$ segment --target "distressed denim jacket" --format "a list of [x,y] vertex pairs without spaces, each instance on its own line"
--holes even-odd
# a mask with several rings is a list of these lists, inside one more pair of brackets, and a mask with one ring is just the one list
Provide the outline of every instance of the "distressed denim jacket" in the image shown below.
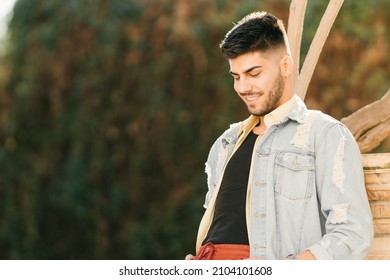
[[[284,121],[269,127],[261,139],[256,145],[253,152],[247,195],[246,215],[250,248],[250,256],[268,259],[283,259],[290,254],[296,254],[309,250],[318,259],[364,259],[371,245],[373,237],[372,218],[365,189],[361,155],[354,138],[345,126],[336,120],[318,111],[308,110],[299,97],[294,96],[294,104]],[[233,125],[219,137],[210,150],[206,166],[208,189],[205,204],[206,211],[200,224],[197,242],[197,251],[207,233],[212,221],[216,199],[225,167],[241,138],[245,136],[245,127],[252,117],[244,121]]]

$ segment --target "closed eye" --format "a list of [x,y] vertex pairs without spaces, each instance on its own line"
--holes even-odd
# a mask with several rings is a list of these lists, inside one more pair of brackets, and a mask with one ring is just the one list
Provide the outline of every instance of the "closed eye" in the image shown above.
[[256,77],[259,76],[261,72],[257,72],[255,73],[250,73],[248,74],[252,77]]
[[235,79],[233,80],[237,80],[235,81],[239,80],[239,75],[231,74],[231,76]]

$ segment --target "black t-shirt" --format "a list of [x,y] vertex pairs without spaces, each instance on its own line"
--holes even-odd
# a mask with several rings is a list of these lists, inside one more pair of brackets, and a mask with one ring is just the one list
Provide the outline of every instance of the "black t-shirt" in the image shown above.
[[203,245],[209,242],[216,244],[249,244],[246,220],[246,199],[248,180],[253,150],[257,135],[252,131],[233,155],[227,165],[225,170],[216,202],[214,215],[212,223],[208,233],[203,243]]

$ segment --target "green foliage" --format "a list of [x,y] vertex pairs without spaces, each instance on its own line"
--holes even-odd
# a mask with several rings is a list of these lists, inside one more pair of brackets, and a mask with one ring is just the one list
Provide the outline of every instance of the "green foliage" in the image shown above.
[[[202,206],[206,188],[203,164],[211,144],[229,124],[246,117],[246,110],[234,93],[228,71],[228,66],[219,53],[218,44],[234,21],[254,10],[268,10],[285,19],[288,12],[288,1],[191,1],[169,0],[156,1],[126,0],[66,0],[17,0],[9,30],[10,34],[8,53],[0,74],[0,186],[0,258],[15,259],[182,259],[186,254],[194,251],[197,228],[203,211]],[[389,75],[382,66],[367,82],[367,88],[376,87]],[[351,79],[342,82],[340,91],[352,86],[367,70],[366,64],[361,64]],[[326,82],[314,77],[313,88],[321,84],[321,92],[334,91],[335,87],[322,86]],[[309,9],[309,16],[318,18],[323,11],[311,14]],[[338,32],[344,34],[351,32],[342,28]],[[371,36],[369,42],[377,42]]]
[[[8,55],[9,77],[2,94],[3,117],[5,121],[2,131],[2,146],[0,152],[1,213],[0,244],[2,258],[31,259],[72,259],[93,258],[162,259],[181,258],[193,251],[197,226],[200,220],[205,189],[204,163],[210,145],[217,135],[226,125],[226,116],[233,117],[224,107],[231,109],[236,99],[227,96],[226,75],[219,67],[223,62],[216,44],[223,37],[222,22],[203,12],[215,13],[217,9],[228,9],[231,5],[221,1],[215,5],[206,1],[190,4],[178,1],[174,10],[171,1],[101,1],[18,0],[10,26],[10,49]],[[211,56],[216,58],[214,62],[207,61]]]

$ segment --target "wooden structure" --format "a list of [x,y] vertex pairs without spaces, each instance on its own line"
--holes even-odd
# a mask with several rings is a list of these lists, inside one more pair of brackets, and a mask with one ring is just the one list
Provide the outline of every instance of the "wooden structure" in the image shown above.
[[318,28],[309,49],[301,70],[299,72],[299,63],[301,42],[304,18],[307,2],[307,0],[291,0],[287,34],[290,45],[291,53],[294,62],[293,81],[295,92],[304,100],[309,83],[311,79],[320,54],[337,15],[343,3],[343,0],[330,0],[326,10],[321,20]]
[[[371,250],[366,259],[390,259],[390,153],[383,153],[381,154],[362,154],[365,177],[365,183],[373,219],[375,236]],[[312,76],[320,54],[336,17],[343,3],[343,0],[330,0],[326,10],[322,18],[306,57],[301,70],[299,68],[300,51],[304,18],[307,2],[307,0],[291,0],[287,36],[292,57],[294,61],[293,82],[295,92],[304,100],[310,80]],[[351,131],[358,143],[361,152],[366,153],[378,146],[380,142],[390,135],[390,110],[388,110],[390,103],[390,88],[383,98],[375,102],[364,107],[348,117],[341,120]]]
[[365,182],[374,224],[374,231],[375,235],[373,245],[367,259],[390,259],[390,153],[380,153],[376,154],[363,154],[363,164],[365,176]]

